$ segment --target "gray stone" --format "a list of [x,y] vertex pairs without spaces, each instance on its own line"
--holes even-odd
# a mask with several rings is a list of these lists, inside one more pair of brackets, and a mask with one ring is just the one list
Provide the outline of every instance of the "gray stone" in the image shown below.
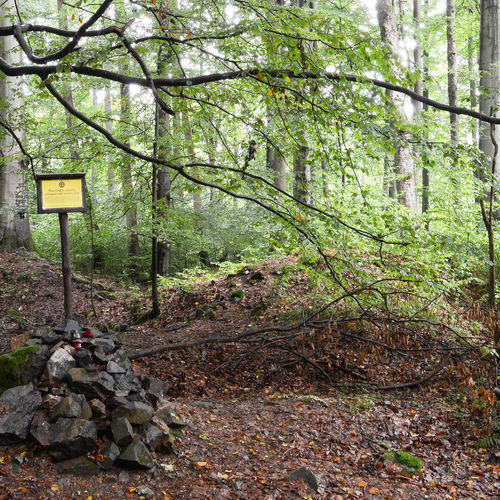
[[68,333],[74,331],[80,331],[80,326],[77,321],[71,319],[67,319],[63,323],[58,325],[53,328],[53,331],[57,333]]
[[80,456],[58,463],[56,468],[59,473],[64,474],[72,474],[86,477],[98,474],[99,470],[98,466],[95,462],[88,459],[84,456]]
[[76,366],[76,360],[65,350],[59,347],[54,353],[47,362],[46,369],[49,379],[50,383],[56,383],[63,380],[67,379],[69,371]]
[[123,343],[122,339],[119,334],[115,333],[110,333],[105,336],[106,339],[113,342],[114,343],[116,348],[120,348],[121,347]]
[[96,346],[97,346],[102,349],[104,353],[112,353],[115,349],[116,348],[115,344],[112,340],[102,337],[100,338],[96,338],[95,341]]
[[60,417],[85,419],[90,419],[92,415],[91,409],[84,395],[80,394],[71,393],[57,404],[51,414],[51,419],[56,419]]
[[123,374],[127,372],[127,370],[114,361],[111,360],[107,362],[106,371],[110,374]]
[[150,497],[154,496],[154,493],[149,487],[145,486],[139,486],[136,491],[139,496],[146,497]]
[[48,358],[48,347],[44,345],[40,345],[39,349],[35,351],[28,353],[27,358],[29,361],[29,363],[24,370],[22,377],[23,384],[27,384],[35,381],[39,379],[43,372],[45,368]]
[[48,446],[50,434],[49,433],[51,424],[48,418],[46,411],[39,410],[35,414],[30,427],[30,433],[33,438],[43,447]]
[[106,415],[106,407],[104,403],[98,399],[93,399],[89,401],[89,405],[91,409],[92,413],[94,417],[101,417]]
[[39,392],[35,390],[33,384],[31,384],[6,389],[0,397],[0,445],[8,445],[21,442],[27,438],[30,430],[30,426],[36,411],[42,404],[42,397]]
[[168,387],[166,382],[160,379],[153,377],[147,377],[142,381],[142,386],[145,391],[147,397],[155,406],[164,397]]
[[167,451],[170,449],[171,445],[168,433],[151,424],[144,424],[141,428],[141,440],[147,445],[150,450],[154,451],[158,450],[161,451]]
[[115,390],[115,394],[110,397],[106,402],[108,408],[113,409],[119,406],[123,406],[128,404],[129,400],[124,396],[120,395],[119,396]]
[[179,416],[171,409],[167,407],[163,407],[158,409],[152,419],[153,422],[165,428],[184,428],[187,424],[181,420]]
[[62,396],[50,394],[46,394],[43,398],[43,408],[47,410],[50,414],[54,409],[60,402],[63,398]]
[[76,361],[76,366],[82,368],[89,369],[93,368],[94,362],[93,356],[92,355],[89,350],[85,349],[80,350],[76,351],[74,356]]
[[114,381],[112,376],[105,372],[101,371],[90,371],[83,368],[72,368],[69,372],[70,381],[74,389],[79,391],[87,396],[101,398],[113,393],[114,389]]
[[151,469],[154,465],[153,457],[150,452],[141,440],[135,439],[124,451],[118,458],[118,462],[123,465],[129,467],[136,468]]
[[311,470],[306,467],[301,467],[290,474],[288,477],[291,480],[298,480],[302,479],[313,491],[317,491],[319,486],[319,479]]
[[99,348],[95,349],[93,353],[93,360],[102,365],[103,365],[107,364],[110,359],[111,361],[112,355],[110,354],[106,354],[102,349]]
[[125,471],[121,471],[118,476],[118,481],[124,483],[128,483],[130,480],[130,475],[129,473]]
[[120,454],[120,449],[116,443],[112,442],[106,446],[102,452],[102,457],[101,467],[105,470],[109,470],[113,465]]
[[124,349],[123,348],[119,348],[113,355],[113,360],[128,371],[132,371],[132,365]]
[[97,431],[93,422],[88,420],[69,418],[59,418],[54,424],[38,426],[36,430],[32,428],[31,433],[34,438],[44,447],[55,460],[62,460],[79,456],[84,454],[90,450],[95,446],[97,438]]
[[131,424],[144,424],[150,421],[154,413],[154,409],[149,405],[145,403],[135,401],[133,402],[127,402],[127,404],[118,407],[113,410],[112,416],[113,420],[124,416]]
[[141,387],[140,383],[137,377],[132,372],[128,372],[123,374],[115,374],[114,378],[116,385],[116,391],[122,391],[128,394],[131,392],[138,391]]
[[61,336],[57,333],[53,331],[51,331],[42,337],[42,339],[43,343],[52,346],[58,342],[61,341]]
[[35,327],[33,332],[32,337],[37,338],[41,338],[45,336],[50,330],[50,329],[48,326],[44,325],[43,326],[39,326]]
[[123,417],[113,418],[111,422],[111,429],[113,438],[117,445],[122,446],[126,446],[130,444],[134,438],[134,432],[132,427],[127,418]]
[[215,403],[209,401],[205,401],[199,400],[201,401],[194,401],[190,403],[193,406],[195,406],[206,409],[216,409],[217,407]]
[[27,346],[38,345],[42,345],[42,340],[39,338],[31,338],[27,340],[25,344]]

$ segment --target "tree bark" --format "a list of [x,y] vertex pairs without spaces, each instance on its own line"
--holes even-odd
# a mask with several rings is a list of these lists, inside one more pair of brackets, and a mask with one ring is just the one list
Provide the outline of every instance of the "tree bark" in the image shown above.
[[[414,163],[411,151],[411,147],[408,141],[408,134],[400,130],[398,130],[399,140],[396,146],[395,162],[398,179],[397,183],[399,203],[413,210],[417,211],[417,202],[415,186],[415,180]],[[396,75],[399,71],[397,63],[400,59],[399,54],[399,48],[400,44],[396,24],[395,8],[391,0],[377,0],[377,13],[379,26],[382,40],[389,48],[395,61],[393,65],[393,71]],[[401,95],[389,89],[388,94],[399,120],[404,121],[408,120],[404,110],[404,100]]]
[[[481,113],[489,115],[493,112],[494,117],[498,115],[496,111],[500,105],[500,48],[499,44],[500,30],[500,0],[481,0],[480,7],[479,65],[481,91],[479,101],[479,108]],[[483,155],[483,169],[476,174],[481,178],[485,180],[492,162],[495,148],[490,133],[490,125],[482,120],[480,124],[479,139],[479,147]],[[495,141],[500,144],[500,127],[495,127]]]
[[294,180],[293,195],[296,199],[309,204],[311,200],[310,190],[311,172],[311,168],[309,156],[309,148],[307,142],[307,134],[303,129],[299,135],[300,145],[295,149],[293,161],[294,171]]
[[266,153],[267,157],[266,161],[267,167],[273,171],[273,183],[276,188],[286,192],[287,186],[286,179],[287,175],[286,166],[286,161],[284,157],[279,153],[281,152],[275,150],[272,146],[268,146]]
[[[469,80],[469,91],[470,105],[471,109],[477,109],[478,102],[477,101],[477,75],[475,67],[475,52],[474,48],[476,44],[474,39],[470,36],[468,39],[468,52],[467,56],[468,60]],[[477,120],[473,120],[471,126],[471,132],[473,144],[478,145],[478,124]]]
[[[0,133],[0,249],[9,250],[24,247],[31,251],[35,248],[30,229],[27,190],[25,174],[26,170],[23,160],[23,155],[18,144],[6,130],[2,129]],[[0,110],[0,119],[9,124],[19,139],[23,142],[25,138],[22,120],[22,109],[24,105],[22,85],[22,77],[5,77],[0,80],[0,100],[8,105]],[[17,63],[20,56],[13,38],[3,38],[0,47],[0,57],[12,64]],[[0,26],[10,25],[10,17],[16,13],[14,0],[8,0],[1,3],[0,8]]]
[[[137,221],[137,212],[134,199],[131,158],[128,154],[123,154],[122,173],[123,199],[126,207],[126,225],[128,236],[128,256],[130,260],[130,267],[132,271],[136,271],[136,259],[139,255],[139,244],[138,235],[136,231]],[[130,117],[130,92],[129,85],[123,84],[121,87],[120,97],[121,107],[121,120],[125,130]],[[123,142],[129,146],[128,138],[125,138]]]
[[[104,83],[104,99],[105,121],[105,127],[108,133],[112,135],[112,114],[111,97],[111,93],[110,82],[106,80]],[[108,191],[111,195],[115,192],[116,188],[116,175],[114,165],[113,163],[114,159],[111,153],[107,166],[107,171]]]
[[[448,91],[448,99],[450,106],[458,106],[457,71],[457,53],[455,33],[455,0],[447,0],[446,16],[447,36]],[[450,127],[450,140],[452,149],[459,143],[459,116],[455,113],[449,113]],[[458,159],[456,155],[452,155],[452,167],[454,171],[458,164]],[[456,184],[458,180],[453,173],[453,179]]]
[[[430,181],[428,168],[424,165],[422,172],[422,214],[425,215],[428,213],[430,204],[429,200],[430,190]],[[429,77],[428,58],[428,54],[426,50],[423,51],[423,73],[422,90],[423,94],[427,99],[429,94],[428,87]],[[428,0],[425,0],[424,6],[426,15],[428,14],[429,6]],[[425,114],[429,108],[427,104],[423,104],[423,110]],[[429,219],[426,218],[425,224],[427,231],[429,228]]]

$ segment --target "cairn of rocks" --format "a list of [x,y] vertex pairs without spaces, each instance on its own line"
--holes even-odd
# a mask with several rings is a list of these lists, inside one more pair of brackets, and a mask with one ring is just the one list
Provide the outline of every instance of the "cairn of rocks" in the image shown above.
[[57,461],[67,461],[108,470],[114,465],[131,468],[151,469],[155,464],[154,452],[171,452],[173,441],[184,424],[177,415],[162,402],[166,387],[164,382],[155,378],[145,378],[141,382],[134,372],[118,334],[83,328],[74,320],[69,320],[49,331],[39,327],[19,350],[0,357],[0,369],[3,361],[15,362],[8,375],[12,377],[11,386],[0,395],[0,446],[23,442],[31,438]]

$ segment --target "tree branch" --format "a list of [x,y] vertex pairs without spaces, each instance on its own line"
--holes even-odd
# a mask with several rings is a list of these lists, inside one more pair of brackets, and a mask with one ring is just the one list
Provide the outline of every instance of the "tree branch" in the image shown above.
[[59,60],[74,50],[80,40],[84,35],[88,28],[98,21],[109,6],[114,0],[104,0],[100,7],[97,10],[76,32],[71,41],[61,49],[51,54],[41,57],[36,56],[32,53],[31,49],[23,38],[22,31],[19,26],[13,26],[13,33],[19,43],[31,61],[37,64],[44,64],[51,61]]

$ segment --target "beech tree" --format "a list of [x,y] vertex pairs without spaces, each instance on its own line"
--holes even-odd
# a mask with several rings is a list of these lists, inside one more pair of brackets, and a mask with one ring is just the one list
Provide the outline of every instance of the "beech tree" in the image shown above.
[[[500,106],[500,45],[498,41],[498,36],[500,28],[500,2],[496,0],[481,0],[480,7],[479,57],[480,87],[479,110],[485,115],[498,116],[498,110]],[[480,126],[479,148],[483,154],[483,170],[480,176],[485,180],[493,158],[495,149],[494,141],[498,144],[500,140],[500,132],[499,127],[495,127],[494,134],[492,140],[491,125],[483,119]]]
[[[390,241],[379,234],[393,234],[398,228],[398,218],[385,217],[383,228],[373,205],[392,206],[382,195],[383,150],[394,150],[404,169],[399,171],[400,202],[415,211],[416,203],[413,160],[409,145],[419,139],[403,112],[403,94],[432,108],[481,119],[487,123],[499,121],[487,114],[430,99],[413,90],[414,78],[395,61],[398,47],[389,5],[380,3],[381,28],[387,46],[372,43],[376,27],[360,30],[358,25],[368,23],[364,9],[354,6],[350,16],[342,15],[321,1],[314,9],[271,3],[230,3],[225,11],[190,0],[176,6],[165,2],[126,2],[128,16],[117,21],[112,6],[120,7],[124,2],[105,0],[97,4],[79,4],[68,9],[69,23],[58,25],[56,15],[36,24],[9,22],[0,29],[0,37],[23,53],[22,63],[0,58],[0,71],[9,78],[26,77],[31,101],[36,101],[36,109],[46,108],[47,121],[70,112],[80,156],[115,166],[121,156],[130,160],[135,183],[131,189],[126,175],[115,179],[117,192],[126,192],[126,203],[138,206],[138,238],[151,237],[150,211],[144,200],[151,195],[151,165],[156,165],[167,191],[175,188],[181,201],[183,191],[197,194],[201,185],[207,198],[218,192],[268,210],[284,228],[296,229],[310,245],[319,246],[317,228],[311,223],[313,216],[336,225],[377,243]],[[287,192],[283,173],[271,165],[271,156],[279,152],[280,164],[298,158],[297,144],[307,149],[309,165],[322,165],[320,173],[307,186],[315,205],[305,194]],[[169,221],[161,216],[154,221],[165,244],[171,242]],[[89,87],[104,109],[90,112],[85,102]],[[345,204],[330,194],[340,191],[360,202]],[[34,128],[27,142],[32,145],[41,143]],[[66,88],[73,89],[73,103],[64,97]],[[22,142],[21,133],[12,127],[9,134]],[[158,59],[163,46],[169,55],[163,62]],[[130,89],[130,100],[124,92],[119,100],[120,88]],[[394,107],[385,105],[388,91]],[[123,111],[120,126],[110,121],[120,119],[120,106]],[[108,185],[113,186],[111,167]],[[304,46],[315,47],[305,54]]]
[[[399,143],[396,148],[395,160],[398,190],[398,200],[405,206],[416,211],[417,207],[417,201],[415,187],[415,178],[414,163],[408,136],[401,130]],[[400,59],[399,54],[400,46],[399,37],[396,26],[395,6],[391,0],[378,0],[377,5],[377,12],[382,40],[387,46],[391,55],[390,57],[393,62],[393,73],[399,74]],[[388,96],[394,107],[396,112],[398,121],[408,121],[404,109],[404,102],[401,95],[390,90]]]
[[[33,250],[33,243],[29,223],[28,198],[25,175],[28,164],[23,148],[25,138],[23,120],[23,76],[10,76],[2,75],[0,82],[0,97],[2,104],[0,111],[1,128],[0,135],[0,249],[13,249],[21,247]],[[18,45],[12,37],[3,38],[0,48],[0,57],[9,65],[17,65],[20,60],[20,51]],[[15,23],[16,13],[14,0],[7,0],[0,5],[0,27],[10,26]]]

